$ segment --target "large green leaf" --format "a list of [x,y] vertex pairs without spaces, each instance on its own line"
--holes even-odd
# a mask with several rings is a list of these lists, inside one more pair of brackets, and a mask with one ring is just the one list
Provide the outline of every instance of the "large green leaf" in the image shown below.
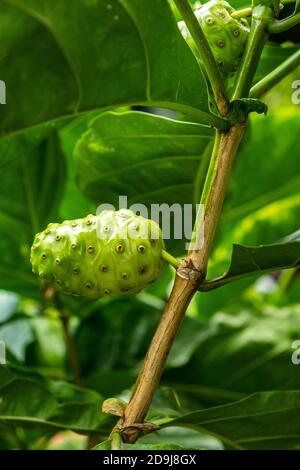
[[2,177],[0,193],[0,287],[4,289],[18,292],[29,297],[38,295],[38,282],[31,272],[31,267],[29,261],[30,247],[36,233],[43,228],[48,221],[57,216],[57,208],[61,198],[65,179],[65,162],[59,146],[59,142],[56,133],[49,128],[45,128],[33,132],[4,139],[0,141],[0,165]]
[[273,244],[254,247],[238,245],[233,245],[233,249],[230,266],[227,272],[222,276],[213,280],[205,282],[199,289],[204,291],[216,288],[228,283],[248,276],[260,274],[267,272],[291,268],[295,268],[300,266],[300,230],[293,234],[287,237],[280,242]]
[[158,443],[167,445],[170,443],[181,446],[182,448],[197,449],[222,450],[223,446],[220,440],[217,439],[206,433],[199,432],[198,430],[194,430],[190,428],[176,427],[169,426],[161,429],[158,432],[150,434],[140,438],[138,442],[140,444],[154,444]]
[[59,214],[62,220],[70,220],[82,217],[95,211],[96,206],[81,193],[76,182],[76,175],[75,160],[73,155],[75,146],[77,141],[88,128],[88,124],[95,115],[95,113],[84,113],[86,114],[72,120],[60,129],[59,135],[61,147],[66,159],[68,171],[68,178],[67,178],[65,191],[59,208]]
[[300,181],[300,174],[296,171],[300,149],[298,135],[300,130],[299,111],[295,107],[282,109],[280,113],[272,112],[265,118],[255,116],[251,118],[249,133],[238,155],[230,186],[226,205],[224,209],[224,223],[229,224],[240,220],[248,214],[282,198],[299,193]]
[[0,291],[0,324],[4,323],[13,317],[19,309],[19,298],[16,294],[4,291]]
[[7,105],[2,108],[2,132],[9,132],[78,112],[129,104],[145,103],[187,112],[210,124],[218,124],[220,120],[209,113],[207,85],[196,60],[181,36],[167,0],[152,0],[150,6],[148,0],[73,0],[71,5],[64,0],[0,0],[0,27],[1,33],[0,58],[0,76],[7,84]]
[[91,124],[89,129],[77,144],[76,151],[78,181],[83,192],[96,203],[106,202],[117,204],[119,195],[128,196],[128,204],[141,203],[148,205],[152,203],[192,203],[195,179],[202,156],[213,135],[213,131],[209,127],[183,122],[139,112],[116,113],[108,112],[95,119]]
[[237,402],[200,411],[169,421],[165,426],[184,426],[208,432],[222,441],[228,449],[271,450],[295,450],[300,448],[300,391],[288,391],[284,392],[276,391],[255,394]]
[[[79,141],[76,148],[77,170],[79,185],[84,194],[97,204],[104,203],[112,203],[117,209],[119,196],[128,196],[128,206],[138,203],[146,205],[149,210],[151,204],[193,204],[194,200],[198,195],[208,163],[206,150],[210,144],[214,132],[208,127],[190,123],[182,122],[138,112],[117,113],[109,112],[102,115],[92,121],[90,128]],[[171,242],[174,249],[174,243],[181,244],[181,252],[185,251],[181,235],[180,241]]]
[[0,327],[0,341],[4,342],[6,347],[13,355],[17,360],[21,361],[25,360],[26,351],[28,346],[33,343],[34,337],[29,321],[26,319],[18,319],[5,324]]
[[109,430],[112,424],[112,419],[107,415],[101,414],[102,397],[95,392],[85,389],[81,389],[65,382],[47,380],[36,374],[32,374],[23,370],[1,366],[0,371],[0,422],[27,427],[48,430],[70,429],[81,434],[89,434],[96,433],[105,435]]
[[[257,257],[257,261],[262,264],[257,267],[257,274],[260,268],[264,268],[263,263],[265,263],[266,270],[272,270],[272,251],[274,251],[274,268],[280,267],[287,268],[297,266],[298,262],[298,244],[297,240],[287,239],[287,243],[279,243],[279,247],[275,254],[275,249],[278,244],[278,240],[299,228],[300,206],[300,194],[273,202],[260,209],[249,214],[233,227],[233,229],[224,234],[214,253],[210,266],[210,277],[218,276],[228,268],[229,262],[229,257],[232,250],[232,244],[236,242],[244,247],[249,247],[250,251],[238,248],[239,254],[239,261],[244,264],[245,272],[253,273],[255,259],[252,260],[252,266],[250,266],[249,254],[251,249],[256,246],[254,258]],[[235,252],[234,271],[238,274],[242,274],[243,267],[241,265],[237,268],[238,260]],[[275,245],[274,250],[266,245]],[[262,243],[267,248],[259,247]],[[243,250],[243,255],[241,258],[241,250]]]
[[251,119],[248,135],[243,144],[237,158],[221,220],[216,248],[210,261],[209,270],[209,277],[215,277],[220,275],[228,268],[233,245],[256,246],[276,243],[280,239],[293,232],[299,228],[300,205],[299,194],[300,175],[297,171],[297,156],[300,151],[298,135],[300,127],[296,106],[282,110],[280,114],[273,112],[266,118],[255,117]]
[[[292,343],[299,338],[300,324],[300,313],[299,304],[279,309],[272,307],[264,307],[263,312],[245,311],[231,315],[223,313],[215,314],[204,329],[202,326],[202,338],[198,340],[198,346],[194,345],[194,354],[186,365],[177,369],[168,369],[164,376],[165,382],[176,388],[176,383],[180,384],[179,390],[187,392],[191,396],[198,397],[202,401],[211,402],[209,393],[206,399],[200,387],[215,387],[247,394],[259,391],[299,389],[300,379],[296,366],[292,362]],[[192,386],[200,386],[199,390]]]
[[[103,303],[96,305],[92,314],[87,318],[82,320],[75,334],[75,342],[79,355],[84,376],[88,376],[92,373],[105,371],[122,369],[129,370],[136,366],[137,362],[143,359],[160,316],[160,311],[154,306],[147,305],[138,301],[133,295],[126,298],[112,299],[107,303]],[[104,383],[105,384],[98,383],[101,393],[110,392],[109,387],[116,387],[116,384]]]
[[[183,447],[179,445],[175,444],[166,444],[168,443],[160,444],[161,443],[153,444],[143,444],[138,442],[138,443],[131,445],[129,444],[122,446],[122,450],[130,450],[134,451],[139,450],[150,450],[148,451],[159,450],[163,451],[166,450],[181,450],[179,451],[188,450],[194,450],[197,448],[189,447]],[[92,450],[102,451],[103,450],[109,450],[111,449],[111,445],[109,440],[106,440],[94,447]]]
[[[125,388],[129,388],[133,385],[137,371],[137,365],[143,360],[162,313],[164,303],[151,296],[147,304],[142,296],[111,299],[108,303],[100,303],[94,306],[93,312],[86,318],[82,320],[75,333],[75,341],[84,377],[90,387],[100,391],[104,395],[109,396],[122,392]],[[177,368],[186,364],[194,353],[198,345],[208,334],[207,324],[197,319],[187,316],[184,320],[168,361],[168,368]]]

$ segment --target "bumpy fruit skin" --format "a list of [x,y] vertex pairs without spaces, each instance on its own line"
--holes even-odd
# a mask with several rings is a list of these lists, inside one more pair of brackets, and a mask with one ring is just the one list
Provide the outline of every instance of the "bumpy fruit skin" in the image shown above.
[[[213,0],[205,4],[194,12],[200,24],[208,42],[211,48],[216,61],[224,76],[228,76],[236,71],[242,55],[249,32],[249,28],[247,20],[243,19],[238,19],[232,18],[231,13],[235,10],[225,0]],[[193,49],[195,47],[189,32],[184,22],[180,22],[179,25],[182,34]]]
[[99,215],[95,216],[91,215],[81,219],[70,221],[66,221],[61,224],[49,224],[46,230],[36,235],[31,253],[31,260],[33,272],[39,275],[42,282],[48,286],[52,286],[56,290],[75,295],[81,295],[93,299],[105,296],[118,296],[130,293],[137,293],[158,277],[162,269],[163,263],[161,255],[164,245],[160,228],[155,222],[136,215],[131,211],[123,209],[119,211],[104,211]]

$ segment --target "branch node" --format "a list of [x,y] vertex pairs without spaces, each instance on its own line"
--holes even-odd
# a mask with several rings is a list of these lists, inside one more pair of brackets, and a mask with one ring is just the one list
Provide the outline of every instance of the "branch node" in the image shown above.
[[122,437],[123,442],[126,443],[134,443],[139,435],[144,435],[149,434],[157,431],[161,428],[159,426],[153,423],[149,422],[144,422],[142,423],[137,423],[126,425],[125,427],[121,427],[120,426],[119,431]]
[[181,262],[179,267],[177,271],[177,275],[183,279],[189,281],[191,281],[195,286],[198,285],[203,278],[203,273],[196,268],[191,258],[184,258]]

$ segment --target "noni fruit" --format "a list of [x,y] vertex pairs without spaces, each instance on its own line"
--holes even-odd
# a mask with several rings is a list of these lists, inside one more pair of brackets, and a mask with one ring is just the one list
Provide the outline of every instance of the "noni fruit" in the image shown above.
[[66,221],[61,224],[49,224],[46,230],[36,235],[31,253],[31,261],[34,273],[38,274],[42,282],[46,285],[69,294],[86,296],[93,299],[104,296],[117,296],[129,293],[136,293],[155,280],[159,275],[163,267],[162,252],[164,245],[161,230],[155,222],[139,216],[128,210],[123,209],[119,211],[104,211],[99,215],[90,215],[84,218],[71,221]]
[[[212,0],[207,3],[203,4],[200,8],[195,10],[195,14],[202,28],[217,63],[223,75],[228,76],[232,74],[237,68],[241,58],[249,32],[249,26],[247,20],[243,18],[235,19],[231,15],[234,10],[229,3],[223,0]],[[184,22],[180,21],[179,27],[183,35],[196,54],[198,54],[190,34]]]

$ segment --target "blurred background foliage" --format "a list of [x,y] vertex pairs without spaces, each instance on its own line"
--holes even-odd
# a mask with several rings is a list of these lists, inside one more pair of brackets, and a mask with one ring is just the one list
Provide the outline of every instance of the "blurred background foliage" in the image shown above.
[[[168,296],[173,276],[173,269],[167,266],[159,280],[140,294],[123,298],[92,301],[62,296],[60,309],[42,293],[38,281],[31,272],[29,253],[34,234],[50,222],[76,218],[94,212],[101,202],[115,202],[119,194],[127,194],[129,203],[196,203],[204,177],[212,135],[211,129],[172,111],[175,121],[159,116],[164,110],[150,108],[155,114],[132,111],[129,106],[120,107],[117,99],[113,112],[90,111],[83,114],[41,124],[22,132],[6,133],[0,141],[0,165],[2,176],[0,192],[0,340],[5,342],[7,365],[0,367],[0,449],[81,449],[106,438],[115,420],[101,413],[102,400],[115,395],[127,400]],[[232,435],[232,429],[207,427],[203,417],[197,429],[195,417],[180,421],[181,417],[200,410],[228,423],[236,411],[231,408],[252,394],[272,392],[273,396],[255,394],[252,405],[257,412],[267,403],[279,412],[276,400],[286,405],[286,422],[300,399],[282,392],[300,388],[300,368],[291,363],[292,343],[300,337],[300,276],[296,269],[238,281],[215,291],[198,294],[190,306],[174,346],[148,418],[163,425],[163,430],[140,441],[148,449],[156,443],[203,449],[279,447],[299,448],[300,440],[293,437],[299,430],[293,422],[284,440],[270,444],[263,433],[273,433],[272,422],[265,422],[255,445],[250,446],[251,436],[244,442],[236,429],[245,429],[246,424],[240,422]],[[236,162],[209,268],[209,276],[221,275],[228,267],[233,243],[252,245],[272,243],[299,229],[300,204],[299,141],[300,123],[298,106],[291,102],[292,82],[300,78],[300,68],[262,98],[269,106],[268,117],[253,116]],[[88,131],[99,144],[97,152],[78,153],[74,150],[79,139]],[[21,17],[13,29],[15,35],[27,25],[27,36],[45,34]],[[73,89],[55,83],[60,92],[56,97],[57,104],[70,102]],[[169,251],[178,256],[184,256],[184,240],[167,241]],[[25,99],[18,97],[23,106],[15,127],[22,128],[28,110]],[[270,53],[267,57],[271,70],[277,58]],[[36,64],[47,51],[37,50]],[[6,114],[9,129],[15,117]],[[62,70],[67,81],[70,72],[67,68]],[[50,118],[49,109],[43,107],[42,112]],[[11,19],[5,6],[7,26]],[[36,94],[37,116],[40,103]],[[9,73],[18,72],[8,65]],[[93,108],[87,97],[87,109]]]

